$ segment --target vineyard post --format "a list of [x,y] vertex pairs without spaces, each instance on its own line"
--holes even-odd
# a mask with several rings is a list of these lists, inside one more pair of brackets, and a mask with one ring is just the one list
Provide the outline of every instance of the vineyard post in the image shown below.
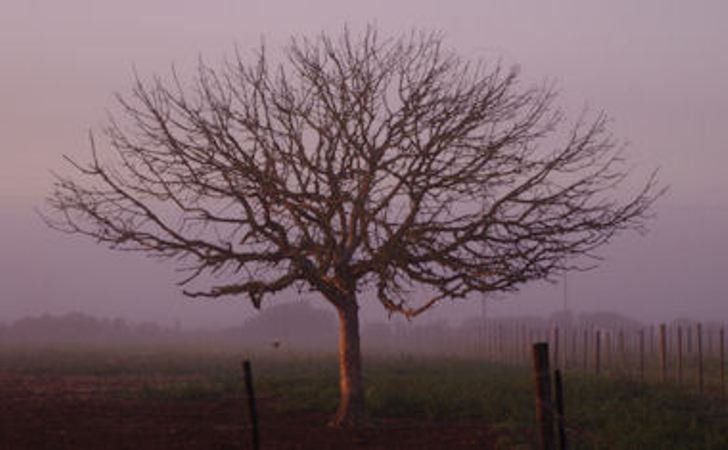
[[617,365],[617,353],[616,334],[614,330],[607,331],[607,356],[605,359],[605,364],[603,364],[605,368],[610,370],[613,376]]
[[251,422],[252,444],[253,450],[259,450],[260,446],[259,441],[258,418],[253,383],[252,371],[250,361],[244,359],[243,364],[243,370],[244,374],[246,391],[248,399],[249,412]]
[[553,338],[552,336],[553,343],[553,353],[552,360],[554,369],[558,369],[560,366],[559,362],[560,352],[560,336],[559,329],[558,325],[553,325]]
[[528,361],[528,348],[531,342],[529,338],[530,334],[525,324],[521,324],[521,347],[520,345],[522,360],[523,365],[527,365]]
[[510,322],[507,322],[504,327],[502,341],[502,351],[501,349],[503,359],[505,364],[510,365],[511,363],[511,354],[510,350],[511,338],[510,331],[511,329]]
[[601,363],[601,347],[600,349],[601,343],[601,331],[597,329],[595,333],[594,348],[595,370],[596,375],[600,375]]
[[583,331],[583,371],[586,373],[588,370],[588,366],[589,344],[589,329],[585,328]]
[[725,379],[725,334],[724,327],[721,326],[719,333],[719,337],[720,365],[720,372],[721,394],[721,399],[724,403],[726,398]]
[[602,336],[602,367],[606,373],[613,368],[612,341],[612,331],[605,331]]
[[681,385],[683,378],[683,359],[682,355],[683,351],[683,331],[681,326],[677,326],[677,354],[678,376],[678,384]]
[[547,342],[534,343],[532,349],[533,361],[536,389],[536,406],[537,418],[539,423],[541,443],[541,450],[555,450],[555,438],[554,433],[552,392],[549,362],[549,348]]
[[620,328],[618,335],[618,349],[620,361],[620,371],[624,373],[628,373],[628,367],[626,355],[625,340],[624,331]]
[[497,346],[498,344],[497,353],[497,357],[498,361],[502,363],[505,362],[504,351],[504,343],[503,328],[502,323],[499,323],[497,329]]
[[509,339],[508,343],[509,347],[508,351],[510,356],[511,362],[516,367],[520,362],[520,354],[518,351],[519,346],[518,346],[520,338],[519,336],[520,332],[519,327],[517,321],[512,321],[510,325]]
[[659,354],[660,360],[661,378],[664,383],[667,379],[667,366],[666,343],[666,326],[664,323],[659,325]]
[[645,338],[644,333],[645,335],[644,328],[639,331],[639,349],[640,371],[640,380],[643,384],[645,380]]
[[698,379],[699,391],[702,395],[704,388],[704,376],[703,357],[703,353],[702,324],[698,322],[696,329],[697,346],[698,358]]
[[[578,330],[572,328],[571,332],[572,344],[571,356],[568,361],[568,364],[573,367],[577,367],[578,363],[578,352],[577,348],[578,344]],[[566,362],[565,364],[565,368],[568,368]]]

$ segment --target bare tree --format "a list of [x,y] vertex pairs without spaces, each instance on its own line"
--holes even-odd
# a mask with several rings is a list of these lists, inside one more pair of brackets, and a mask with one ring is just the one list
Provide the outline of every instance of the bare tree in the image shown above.
[[[71,161],[77,172],[73,177],[59,177],[49,201],[51,226],[65,231],[87,235],[114,249],[139,251],[177,261],[188,271],[185,294],[192,297],[247,295],[258,308],[263,298],[291,288],[316,291],[336,309],[339,317],[340,405],[333,423],[340,426],[357,425],[365,411],[358,315],[361,293],[372,293],[388,312],[414,317],[443,299],[466,298],[470,293],[514,290],[527,281],[553,277],[576,267],[575,263],[624,229],[640,229],[660,191],[653,173],[631,197],[610,195],[628,173],[603,115],[566,126],[551,87],[520,87],[517,71],[466,61],[443,47],[441,35],[418,33],[383,40],[371,27],[364,34],[292,40],[280,64],[270,65],[263,49],[250,64],[238,56],[215,70],[202,62],[191,86],[184,86],[175,73],[171,80],[136,81],[129,96],[119,96],[122,120],[110,119],[103,159],[91,138],[92,160],[83,164]],[[413,300],[415,291],[431,293],[429,298]]]

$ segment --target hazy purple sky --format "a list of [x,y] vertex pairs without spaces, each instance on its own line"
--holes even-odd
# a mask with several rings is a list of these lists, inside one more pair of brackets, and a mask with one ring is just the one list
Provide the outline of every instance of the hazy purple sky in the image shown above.
[[[339,31],[345,22],[355,29],[374,22],[384,34],[417,28],[444,30],[450,45],[469,58],[502,59],[505,65],[519,64],[527,80],[556,79],[566,109],[577,112],[585,105],[612,115],[614,134],[630,143],[630,154],[637,175],[659,165],[672,193],[660,205],[652,233],[644,238],[627,237],[605,250],[606,261],[600,269],[588,274],[574,274],[569,280],[571,305],[577,310],[606,309],[658,319],[687,315],[728,320],[728,239],[723,235],[728,227],[728,94],[728,3],[724,1],[621,0],[603,1],[395,1],[204,1],[1,0],[0,11],[0,321],[45,311],[62,312],[82,309],[95,314],[199,323],[205,320],[234,321],[251,310],[242,300],[216,305],[182,299],[171,282],[176,278],[171,268],[133,255],[120,255],[46,230],[31,210],[51,188],[50,170],[64,170],[61,154],[83,157],[88,153],[87,131],[103,124],[106,110],[114,108],[113,93],[128,90],[134,66],[142,76],[167,73],[173,63],[183,71],[194,66],[200,54],[213,65],[237,46],[243,53],[258,46],[262,38],[274,50],[292,35]],[[503,314],[518,310],[546,313],[560,307],[561,289],[536,286],[497,303],[491,311]],[[449,306],[440,309],[462,316],[475,307]]]

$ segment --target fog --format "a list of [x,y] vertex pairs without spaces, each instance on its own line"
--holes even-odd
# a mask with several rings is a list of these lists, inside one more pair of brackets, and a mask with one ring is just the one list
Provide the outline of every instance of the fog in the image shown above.
[[[82,312],[98,317],[158,322],[166,326],[219,327],[238,325],[257,314],[245,298],[209,301],[184,299],[175,283],[181,278],[171,263],[154,261],[137,254],[118,253],[96,246],[94,242],[48,230],[35,212],[52,186],[50,171],[68,172],[61,155],[67,154],[84,160],[88,155],[87,131],[103,125],[107,110],[114,110],[113,93],[129,91],[134,69],[142,76],[168,75],[172,64],[188,75],[201,56],[212,65],[238,48],[244,56],[263,42],[275,50],[293,34],[337,33],[346,23],[355,28],[373,22],[387,35],[415,27],[444,31],[448,43],[465,56],[520,65],[526,81],[556,80],[564,109],[575,115],[585,107],[608,113],[615,136],[628,143],[628,155],[637,179],[659,165],[662,181],[672,187],[668,196],[660,200],[648,235],[625,234],[599,252],[604,259],[597,270],[571,274],[565,280],[524,286],[520,292],[486,298],[485,309],[488,316],[531,314],[547,316],[565,306],[576,312],[610,310],[645,321],[671,320],[680,317],[710,320],[728,320],[726,269],[728,265],[728,179],[723,172],[728,165],[728,58],[724,20],[728,7],[724,2],[631,1],[489,2],[452,1],[447,3],[414,1],[333,2],[152,1],[94,2],[89,0],[49,1],[4,0],[0,12],[0,320],[6,324],[25,316]],[[416,321],[429,324],[445,318],[455,325],[483,313],[483,299],[443,303]],[[371,299],[363,298],[366,322],[387,320],[386,312]],[[301,296],[286,293],[280,301],[305,300],[323,308],[328,307],[313,294]]]
[[[272,305],[238,325],[219,328],[183,328],[177,323],[167,327],[150,321],[136,322],[119,319],[101,319],[81,313],[27,317],[7,325],[0,324],[0,348],[7,350],[118,349],[150,351],[169,350],[189,350],[288,357],[299,355],[331,355],[337,352],[337,330],[335,314],[302,301]],[[653,352],[657,327],[611,312],[603,312],[574,314],[568,311],[559,311],[547,317],[528,315],[488,317],[477,315],[454,325],[444,320],[424,322],[380,321],[365,323],[361,328],[363,351],[371,355],[386,356],[427,356],[487,357],[503,361],[528,362],[528,344],[546,339],[565,346],[570,354],[569,358],[583,362],[584,336],[603,335],[606,346],[622,342],[632,351],[638,350],[640,340],[647,337]],[[720,321],[699,322],[710,354],[716,349],[713,345],[724,326]],[[697,328],[695,320],[681,319],[672,321],[668,329],[672,335]]]

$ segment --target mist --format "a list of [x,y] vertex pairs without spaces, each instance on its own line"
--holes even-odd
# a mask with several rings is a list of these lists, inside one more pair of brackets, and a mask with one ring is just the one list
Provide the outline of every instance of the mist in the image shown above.
[[[237,48],[245,57],[262,43],[274,50],[294,35],[340,30],[345,23],[356,28],[373,22],[386,34],[418,28],[443,30],[450,45],[466,57],[501,60],[505,66],[518,65],[528,82],[557,81],[561,102],[574,119],[584,108],[608,113],[615,136],[625,142],[636,180],[659,165],[660,179],[671,187],[669,195],[660,200],[648,235],[625,234],[598,252],[603,259],[597,269],[523,287],[519,292],[441,304],[414,321],[426,325],[443,320],[456,326],[483,313],[483,300],[487,316],[550,315],[566,307],[576,313],[610,310],[648,323],[686,317],[698,320],[726,320],[728,316],[727,288],[728,244],[723,232],[728,226],[727,128],[728,104],[728,54],[724,51],[727,5],[722,2],[559,2],[558,7],[531,2],[450,2],[446,9],[436,2],[287,2],[275,8],[264,2],[128,2],[102,6],[87,0],[63,2],[6,0],[0,20],[0,132],[0,322],[8,324],[23,317],[81,312],[92,316],[191,328],[221,328],[239,325],[259,315],[245,298],[200,301],[185,298],[175,283],[182,278],[172,264],[148,259],[139,254],[112,252],[78,236],[68,236],[48,229],[36,212],[51,189],[53,171],[68,173],[62,154],[83,160],[89,156],[88,130],[98,131],[114,104],[113,93],[128,91],[135,71],[143,77],[169,75],[173,63],[183,76],[191,73],[200,57],[212,65]],[[285,293],[274,301],[264,303],[263,311],[280,302],[304,301],[328,311],[326,303],[312,294]],[[387,314],[374,299],[363,296],[364,322],[388,321]]]

